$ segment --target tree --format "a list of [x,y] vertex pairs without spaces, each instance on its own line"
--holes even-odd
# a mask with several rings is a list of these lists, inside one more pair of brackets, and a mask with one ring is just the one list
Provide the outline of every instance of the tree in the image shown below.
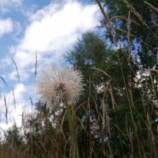
[[23,138],[21,134],[20,136],[20,129],[15,125],[14,124],[12,128],[10,128],[7,132],[6,130],[5,136],[6,142],[12,147],[18,148],[19,147],[23,144]]
[[[129,65],[128,49],[124,48],[115,51],[108,48],[103,40],[96,35],[92,33],[86,33],[80,41],[76,45],[72,51],[68,53],[67,58],[74,67],[82,72],[85,77],[85,83],[86,81],[85,89],[86,89],[82,99],[81,97],[81,104],[86,98],[87,102],[82,106],[88,110],[79,110],[80,112],[78,115],[84,124],[86,129],[86,133],[85,134],[81,128],[81,133],[80,137],[84,137],[86,139],[81,139],[81,144],[85,144],[85,140],[90,145],[83,147],[90,151],[91,144],[95,143],[94,144],[93,149],[99,157],[103,156],[104,157],[108,155],[120,157],[131,154],[134,156],[133,149],[136,156],[141,156],[140,152],[146,149],[146,146],[150,146],[149,137],[151,136],[149,130],[147,133],[146,129],[150,127],[154,131],[156,131],[155,124],[156,123],[148,125],[149,120],[151,121],[153,118],[153,106],[146,106],[149,102],[149,100],[142,100],[143,95],[142,94],[143,89],[137,87],[137,85],[135,86],[135,80],[136,73],[139,67],[131,60]],[[141,143],[142,147],[141,151],[137,150],[140,146]],[[146,155],[150,154],[150,150],[146,151]],[[102,150],[97,150],[98,147]],[[131,145],[135,143],[135,146]],[[99,91],[96,89],[101,89]],[[153,155],[156,153],[152,153]]]
[[[106,16],[104,16],[103,21],[104,24],[105,22],[108,29],[106,36],[110,36],[113,31],[113,35],[117,42],[121,42],[127,45],[131,46],[131,55],[136,54],[140,57],[141,63],[142,66],[146,68],[151,67],[157,64],[157,50],[158,34],[157,36],[158,29],[157,22],[158,16],[158,12],[157,10],[158,6],[158,2],[154,0],[147,1],[139,0],[140,1],[134,0],[102,0],[102,1],[107,9],[107,12],[103,11],[102,10],[102,14],[104,12]],[[101,5],[100,1],[98,0],[97,1],[97,3]]]

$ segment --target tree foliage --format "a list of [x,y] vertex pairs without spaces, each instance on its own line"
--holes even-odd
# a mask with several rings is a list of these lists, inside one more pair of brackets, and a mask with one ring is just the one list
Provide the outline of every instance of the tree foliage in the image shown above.
[[[72,51],[68,55],[68,60],[78,69],[84,74],[86,83],[85,89],[87,90],[84,94],[85,98],[88,98],[87,102],[87,111],[84,113],[82,113],[82,117],[87,119],[85,119],[85,125],[90,134],[90,137],[87,137],[87,140],[94,139],[95,143],[94,148],[98,146],[110,149],[104,151],[109,155],[113,153],[116,157],[117,156],[129,155],[131,151],[131,143],[135,143],[134,151],[138,154],[143,151],[139,151],[136,149],[140,146],[139,142],[144,142],[144,146],[143,149],[150,144],[148,141],[148,133],[145,129],[149,128],[147,124],[149,117],[152,121],[155,117],[153,115],[154,109],[153,105],[149,106],[150,101],[148,99],[144,99],[144,103],[142,103],[142,97],[145,97],[145,92],[143,96],[142,93],[143,89],[139,88],[138,87],[135,82],[136,72],[139,72],[139,67],[133,61],[129,59],[128,52],[128,48],[120,49],[114,51],[109,49],[103,40],[96,35],[92,33],[88,33],[83,36],[83,39],[79,41]],[[155,132],[156,130],[156,123],[153,123],[152,127]],[[98,93],[97,88],[103,89]],[[103,48],[98,50],[98,47]],[[101,141],[108,139],[108,141]],[[99,150],[98,154],[102,152]],[[132,135],[129,133],[132,132]]]
[[[106,20],[108,19],[103,19],[103,23],[107,23],[105,24],[111,23],[111,28],[114,32],[114,35],[116,39],[116,41],[129,44],[133,50],[133,54],[134,53],[138,54],[141,60],[141,64],[145,67],[147,68],[149,66],[151,67],[157,64],[157,51],[158,33],[157,35],[158,29],[157,23],[158,15],[158,2],[155,0],[146,1],[140,0],[139,1],[135,0],[103,0],[105,7],[106,5],[107,11],[107,16],[109,17],[109,21]],[[111,32],[109,30],[108,35],[111,35]]]

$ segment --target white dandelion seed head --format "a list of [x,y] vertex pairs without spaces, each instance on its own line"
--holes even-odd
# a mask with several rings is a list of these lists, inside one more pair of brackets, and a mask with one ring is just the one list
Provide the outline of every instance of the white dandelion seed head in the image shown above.
[[81,73],[79,72],[81,71],[73,70],[75,69],[65,67],[61,68],[54,65],[49,66],[46,70],[42,71],[40,76],[37,77],[36,82],[37,90],[36,88],[37,93],[41,96],[41,99],[45,102],[46,102],[48,108],[52,109],[63,102],[64,103],[75,104],[83,90],[83,86],[82,82],[83,78]]

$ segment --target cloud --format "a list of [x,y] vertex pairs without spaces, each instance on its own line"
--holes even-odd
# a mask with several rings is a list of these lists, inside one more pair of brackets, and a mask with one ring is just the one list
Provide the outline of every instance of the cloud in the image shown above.
[[[31,112],[32,109],[30,107],[28,101],[26,101],[27,94],[29,89],[30,88],[21,83],[19,83],[15,85],[14,89],[7,93],[2,93],[0,97],[0,103],[2,108],[0,110],[0,114],[1,118],[0,127],[1,128],[4,130],[9,129],[7,128],[11,127],[15,122],[17,126],[20,127],[22,123],[22,114],[26,114]],[[7,119],[6,116],[6,109],[7,111]]]
[[23,0],[0,0],[0,7],[2,7],[10,5],[20,5],[22,1]]
[[[59,61],[65,52],[69,50],[83,33],[95,28],[98,23],[97,6],[95,5],[89,5],[85,6],[76,1],[69,1],[62,6],[53,3],[38,11],[30,17],[30,23],[26,29],[23,37],[19,43],[16,47],[12,48],[12,53],[14,57],[15,62],[16,62],[20,72],[24,74],[23,70],[27,71],[27,74],[31,73],[29,68],[35,64],[35,52],[39,53],[38,54],[38,63],[45,63],[47,60],[53,62]],[[15,72],[11,75],[14,79],[16,73]],[[26,72],[25,75],[26,76]]]
[[[26,91],[26,90],[23,84],[21,83],[19,83],[15,85],[14,89],[7,93],[1,93],[0,100],[1,105],[5,105],[3,106],[8,108],[8,112],[11,112],[13,108],[13,104],[15,108],[16,104],[21,104],[23,100],[23,96]],[[4,114],[6,110],[6,108],[2,108],[1,110],[0,108],[0,112]]]
[[2,36],[7,33],[9,33],[13,31],[13,23],[11,19],[9,18],[5,19],[0,19],[0,36]]
[[0,13],[2,14],[3,13],[4,14],[9,12],[15,7],[19,7],[22,3],[23,0],[0,0]]
[[[59,47],[59,42],[63,46],[64,43],[72,44],[71,36],[69,35],[74,35],[80,34],[86,31],[91,28],[96,26],[97,19],[95,15],[97,8],[95,5],[85,6],[85,7],[81,5],[81,4],[77,2],[72,2],[74,3],[69,3],[65,4],[60,10],[55,4],[55,6],[51,4],[51,5],[39,11],[34,15],[31,18],[31,24],[28,28],[25,33],[25,36],[20,46],[24,49],[29,51],[33,51],[35,50],[39,52],[51,51],[57,49],[61,49],[61,45]],[[62,40],[63,38],[66,39],[64,42]]]

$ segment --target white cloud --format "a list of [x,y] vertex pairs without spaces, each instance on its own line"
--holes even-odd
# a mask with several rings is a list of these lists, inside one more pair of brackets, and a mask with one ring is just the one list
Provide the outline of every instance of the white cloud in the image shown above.
[[[29,105],[25,98],[29,89],[29,88],[24,86],[24,85],[25,84],[19,83],[15,86],[14,90],[10,91],[11,92],[1,94],[0,99],[0,104],[2,108],[0,110],[0,114],[1,118],[0,127],[1,128],[5,130],[12,126],[15,122],[17,126],[20,127],[22,122],[22,114],[30,112],[30,106],[27,105]],[[6,119],[6,107],[7,108],[7,121]],[[6,124],[6,120],[8,123],[9,124]]]
[[[17,83],[19,84],[15,85],[15,88],[9,92],[7,93],[1,93],[0,100],[0,104],[5,106],[5,103],[8,109],[8,113],[9,112],[13,109],[13,105],[16,106],[16,104],[24,104],[22,103],[23,99],[23,96],[26,91],[26,90],[23,84],[21,83]],[[0,109],[0,111],[3,115],[5,112],[5,108],[1,108],[3,109]]]
[[9,33],[13,31],[13,23],[11,19],[7,18],[8,19],[0,19],[0,36],[5,35],[3,34]]
[[[60,5],[51,4],[44,8],[38,11],[30,17],[30,23],[26,30],[22,39],[16,47],[12,48],[12,52],[14,55],[14,59],[18,67],[20,72],[24,74],[24,68],[26,72],[26,70],[29,66],[29,71],[31,66],[34,66],[35,60],[35,52],[39,53],[38,54],[38,62],[43,64],[48,56],[52,62],[60,60],[63,54],[69,50],[78,39],[82,33],[86,32],[91,29],[94,29],[98,23],[97,6],[95,5],[89,5],[85,6],[76,1],[69,1],[62,6]],[[12,78],[16,73],[12,73]]]
[[13,9],[15,7],[19,7],[22,3],[23,0],[0,0],[0,13],[2,14],[3,13],[4,14],[10,12],[12,8]]
[[20,5],[22,0],[0,0],[0,7],[1,7],[13,4],[16,5]]
[[[86,31],[91,28],[95,27],[97,22],[97,17],[95,16],[97,9],[98,8],[94,5],[86,6],[85,7],[80,4],[77,2],[72,2],[74,3],[69,3],[65,4],[63,8],[59,10],[58,11],[59,8],[51,4],[51,5],[39,11],[34,15],[32,16],[31,20],[31,24],[28,28],[25,33],[25,36],[20,46],[24,49],[30,51],[35,51],[35,50],[39,52],[52,51],[56,49],[59,49],[59,44],[61,50],[61,45],[65,43],[68,43],[68,45],[72,43],[71,39],[71,35],[74,35],[75,33],[80,34]],[[64,38],[65,39],[64,43],[63,43],[62,39]]]

